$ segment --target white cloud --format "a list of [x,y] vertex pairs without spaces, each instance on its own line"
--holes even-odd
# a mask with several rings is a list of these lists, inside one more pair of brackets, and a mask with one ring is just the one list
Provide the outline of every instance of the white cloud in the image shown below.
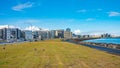
[[88,10],[83,9],[81,10],[76,11],[79,13],[82,12],[86,12]]
[[93,18],[90,18],[86,19],[86,21],[92,21],[96,19]]
[[18,27],[10,25],[0,25],[0,29],[7,28],[18,28]]
[[30,27],[26,27],[25,30],[29,30],[36,31],[40,30],[43,31],[48,31],[49,29],[44,28],[40,28],[36,26],[28,26]]
[[109,17],[116,16],[120,16],[120,12],[116,12],[112,11],[113,12],[108,12],[109,16]]
[[42,28],[43,31],[48,31],[50,30],[46,28]]
[[115,36],[120,36],[120,32],[116,32],[114,33],[111,34]]
[[15,11],[22,11],[26,8],[29,8],[33,6],[33,3],[29,2],[24,3],[20,4],[19,4],[15,6],[14,6],[11,8]]
[[[27,27],[23,30],[27,30],[38,31],[39,30],[44,31],[48,31],[50,29],[44,28],[40,28],[36,26],[31,26]],[[9,25],[8,25],[0,25],[0,29],[7,28],[17,28],[22,29],[18,27],[17,26]]]
[[73,33],[77,35],[78,35],[82,32],[78,29],[76,31],[75,29]]
[[82,32],[81,35],[99,35],[107,33],[104,31],[90,31],[88,32]]
[[40,30],[40,28],[35,26],[28,26],[30,27],[26,27],[25,30],[32,30],[33,31]]

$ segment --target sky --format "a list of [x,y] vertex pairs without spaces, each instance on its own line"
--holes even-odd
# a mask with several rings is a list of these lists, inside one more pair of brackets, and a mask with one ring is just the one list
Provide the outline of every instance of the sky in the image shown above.
[[10,25],[16,27],[18,27],[22,29],[29,29],[29,28],[31,25],[34,29],[38,29],[38,27],[45,29],[53,30],[54,29],[62,29],[71,28],[72,31],[76,34],[93,34],[108,33],[120,35],[120,0],[0,0],[0,27],[7,26],[5,25]]

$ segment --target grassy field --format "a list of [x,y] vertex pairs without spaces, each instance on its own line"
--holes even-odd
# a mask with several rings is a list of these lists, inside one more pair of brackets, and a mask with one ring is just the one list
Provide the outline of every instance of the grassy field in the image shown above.
[[66,42],[63,42],[57,39],[58,40],[50,40],[38,42],[31,42],[16,44],[11,44],[4,47],[5,46],[0,46],[0,68],[120,68],[120,56],[109,54],[105,52],[94,49],[91,49],[91,48],[79,45]]

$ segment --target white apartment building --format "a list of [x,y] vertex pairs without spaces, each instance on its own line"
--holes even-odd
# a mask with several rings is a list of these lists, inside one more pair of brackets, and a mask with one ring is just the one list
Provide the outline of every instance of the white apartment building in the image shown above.
[[24,33],[24,37],[26,41],[32,41],[33,39],[32,31],[28,30],[24,30],[23,33]]
[[0,35],[2,39],[7,41],[8,42],[18,41],[16,40],[21,38],[20,37],[21,31],[17,28],[3,28],[1,29],[0,30]]

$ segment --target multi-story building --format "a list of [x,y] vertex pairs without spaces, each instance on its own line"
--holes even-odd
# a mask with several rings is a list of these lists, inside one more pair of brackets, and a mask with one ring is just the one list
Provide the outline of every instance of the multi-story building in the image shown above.
[[3,28],[1,29],[0,30],[1,34],[0,34],[2,39],[8,41],[6,42],[18,41],[16,40],[21,38],[20,37],[21,31],[17,28]]
[[69,28],[67,28],[66,31],[71,32],[71,29]]
[[73,38],[72,37],[72,33],[70,28],[67,28],[65,32],[64,30],[64,38],[69,39]]
[[65,31],[61,29],[62,30],[51,30],[51,38],[64,38],[68,39],[72,38],[72,33],[70,29],[71,28],[67,28]]
[[64,38],[68,39],[72,38],[72,33],[70,28],[67,28],[65,31],[61,29],[62,30],[50,30],[52,31],[45,30],[39,29],[41,30],[34,31],[28,30],[24,30],[22,31],[17,28],[11,28],[7,27],[9,28],[6,27],[1,29],[0,30],[0,39],[5,40],[8,42],[20,41],[24,41],[24,40],[28,41],[39,40],[51,39],[58,38]]
[[11,35],[11,38],[20,39],[21,30],[20,30],[17,28],[11,28],[10,30],[11,34],[10,32]]
[[28,30],[25,30],[21,33],[23,33],[23,36],[26,41],[32,41],[33,39],[32,31]]
[[112,36],[110,34],[106,33],[107,34],[102,34],[101,37],[104,38],[110,38]]
[[64,38],[69,39],[73,38],[72,37],[72,32],[66,31],[64,31]]
[[11,34],[10,30],[11,32],[10,28],[5,28],[1,29],[3,30],[3,40],[5,40],[9,41],[11,38]]
[[49,39],[50,37],[50,32],[48,31],[40,30],[39,32],[38,30],[38,35],[41,36],[41,40]]
[[55,30],[51,30],[50,33],[50,38],[53,39],[56,37],[55,34],[56,31]]
[[4,39],[3,38],[3,31],[4,30],[0,29],[0,40]]
[[56,38],[64,38],[64,30],[56,30],[55,34]]
[[39,31],[33,31],[33,39],[36,40],[41,40],[41,35],[39,35]]

